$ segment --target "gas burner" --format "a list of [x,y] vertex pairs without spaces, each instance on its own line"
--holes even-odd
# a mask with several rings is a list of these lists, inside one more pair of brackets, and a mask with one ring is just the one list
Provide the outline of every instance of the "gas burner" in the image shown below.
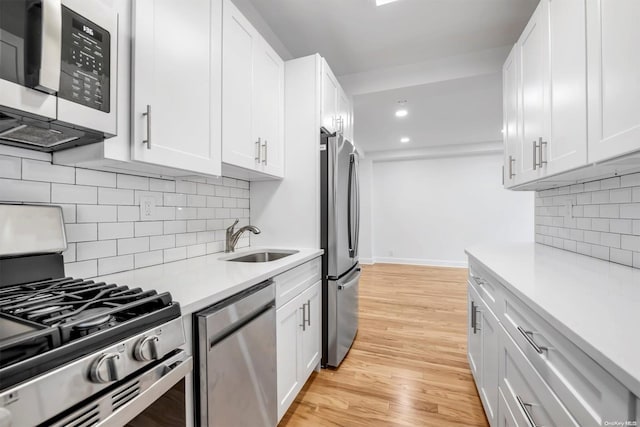
[[43,316],[58,312],[64,308],[60,306],[47,306],[49,307],[45,307],[38,309],[33,310],[29,313],[34,316]]
[[99,330],[101,326],[114,322],[115,318],[111,314],[105,313],[110,310],[106,308],[92,308],[79,313],[78,315],[70,317],[67,321],[70,322],[78,322],[75,326],[76,329],[92,329]]

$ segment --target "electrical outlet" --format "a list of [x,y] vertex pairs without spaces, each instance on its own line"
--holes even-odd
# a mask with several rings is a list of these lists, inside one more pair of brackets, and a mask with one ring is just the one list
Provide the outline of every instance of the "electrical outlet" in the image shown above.
[[141,220],[150,220],[155,218],[156,209],[155,198],[151,196],[141,196],[140,199],[140,214]]

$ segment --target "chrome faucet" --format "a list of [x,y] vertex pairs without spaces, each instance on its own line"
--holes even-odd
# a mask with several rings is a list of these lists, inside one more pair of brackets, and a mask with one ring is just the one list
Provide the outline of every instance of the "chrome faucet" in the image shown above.
[[256,227],[251,225],[244,226],[234,232],[234,228],[238,223],[240,219],[236,219],[232,225],[226,229],[226,240],[225,251],[226,253],[233,252],[238,241],[242,234],[246,231],[250,231],[255,234],[260,234],[261,230]]

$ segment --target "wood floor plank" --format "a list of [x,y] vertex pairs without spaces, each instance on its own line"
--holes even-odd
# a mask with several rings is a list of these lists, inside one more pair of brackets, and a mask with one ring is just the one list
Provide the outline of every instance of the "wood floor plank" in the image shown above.
[[352,348],[339,369],[314,373],[280,423],[280,427],[423,426],[488,426],[469,368],[466,353],[466,324],[467,320],[466,297],[466,269],[380,264],[364,266],[360,286],[359,332]]

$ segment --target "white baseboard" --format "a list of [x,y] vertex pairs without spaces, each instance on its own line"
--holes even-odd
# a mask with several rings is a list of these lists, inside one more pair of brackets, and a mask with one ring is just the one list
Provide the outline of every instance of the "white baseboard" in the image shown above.
[[371,258],[359,258],[359,263],[365,265],[372,265],[374,264],[374,260]]
[[467,268],[468,266],[467,261],[439,260],[423,259],[406,258],[384,257],[377,257],[374,259],[374,263],[402,264],[413,265],[429,266],[440,267],[448,267]]

